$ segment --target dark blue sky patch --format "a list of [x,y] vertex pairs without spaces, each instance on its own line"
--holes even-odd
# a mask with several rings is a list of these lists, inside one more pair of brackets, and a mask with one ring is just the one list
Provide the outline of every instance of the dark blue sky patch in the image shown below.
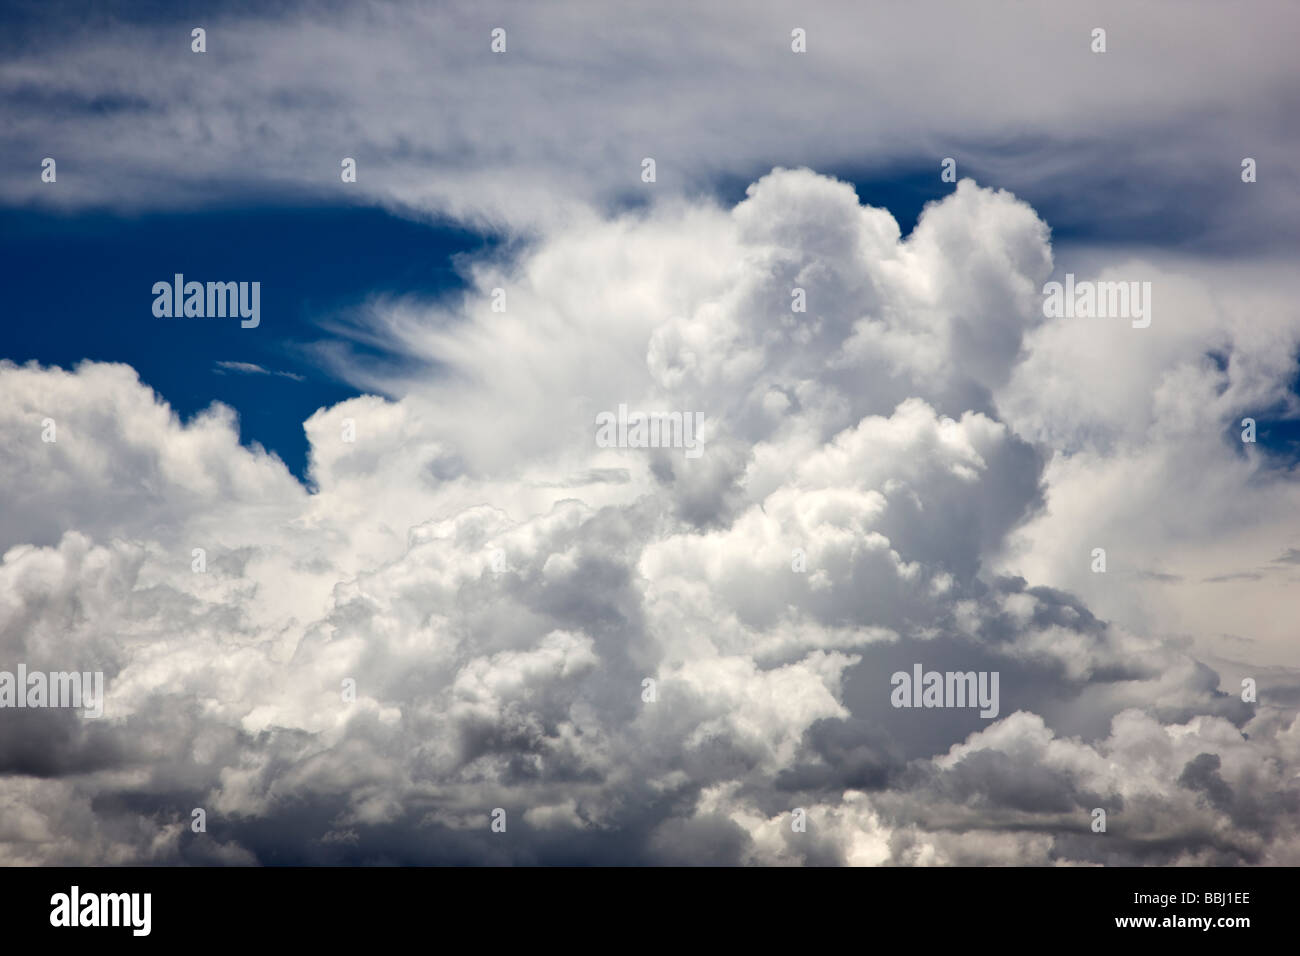
[[[433,300],[465,288],[458,257],[491,251],[494,241],[468,232],[401,219],[378,210],[353,207],[229,209],[128,218],[100,213],[72,216],[32,212],[5,212],[0,248],[9,275],[7,321],[0,342],[0,358],[72,367],[83,359],[129,363],[185,420],[217,399],[239,411],[243,443],[257,442],[278,454],[301,480],[305,473],[307,444],[301,423],[315,411],[361,393],[318,368],[311,348],[331,338],[321,326],[377,295],[400,295]],[[153,283],[171,280],[180,272],[187,282],[261,282],[260,326],[244,330],[238,318],[158,318],[153,315]],[[347,353],[377,361],[401,361],[361,342],[348,341]],[[261,367],[267,374],[240,371],[243,365]]]
[[[1272,469],[1292,470],[1300,461],[1300,420],[1256,417],[1256,445],[1264,453]],[[1239,422],[1232,429],[1239,443],[1242,429]]]
[[1300,463],[1300,418],[1296,418],[1294,409],[1300,405],[1300,377],[1291,382],[1291,401],[1252,411],[1246,411],[1228,422],[1224,436],[1237,455],[1246,456],[1248,445],[1241,440],[1244,427],[1241,421],[1247,417],[1255,419],[1256,441],[1253,447],[1260,455],[1262,466],[1255,480],[1274,480],[1279,472],[1293,472]]

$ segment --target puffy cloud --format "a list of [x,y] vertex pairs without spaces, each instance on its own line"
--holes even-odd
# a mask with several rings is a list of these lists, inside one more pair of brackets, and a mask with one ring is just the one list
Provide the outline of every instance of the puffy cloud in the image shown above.
[[[320,410],[307,423],[312,489],[302,489],[274,456],[240,446],[234,416],[219,408],[184,424],[125,367],[85,363],[73,371],[0,365],[0,440],[10,452],[0,473],[5,500],[0,586],[0,654],[35,668],[104,670],[110,694],[99,722],[60,711],[0,712],[0,857],[7,862],[710,862],[715,863],[1294,862],[1299,726],[1282,693],[1246,705],[1180,643],[1101,620],[1067,592],[1004,574],[1012,538],[1053,502],[1055,454],[1075,448],[1036,415],[1028,372],[1051,340],[1038,291],[1054,266],[1046,226],[1023,201],[967,181],[926,212],[910,237],[843,183],[802,170],[775,170],[732,209],[667,202],[639,214],[563,227],[509,260],[479,263],[464,302],[438,308],[375,302],[371,333],[429,367],[384,378],[384,391]],[[917,661],[929,669],[1000,673],[999,711],[893,708],[890,676]],[[598,447],[595,416],[618,407],[702,413],[704,449]],[[510,310],[493,314],[481,302],[506,281]],[[1090,833],[1091,808],[1108,809],[1108,834]],[[208,810],[208,833],[189,831],[191,808]],[[808,313],[790,311],[792,286],[807,288]],[[41,441],[42,417],[58,421],[58,442]],[[488,829],[493,808],[507,811],[506,834]],[[790,827],[794,808],[807,811],[807,832]]]
[[[1234,679],[1253,674],[1238,646],[1225,645],[1224,635],[1251,640],[1254,665],[1300,666],[1289,625],[1276,612],[1296,583],[1287,565],[1274,562],[1296,540],[1293,524],[1279,519],[1300,507],[1293,472],[1293,449],[1276,423],[1296,417],[1296,356],[1300,343],[1299,285],[1289,269],[1273,261],[1218,263],[1110,253],[1117,263],[1103,266],[1099,250],[1077,250],[1057,268],[1090,278],[1150,281],[1154,315],[1150,328],[1135,329],[1121,319],[1065,318],[1041,324],[1026,335],[1024,359],[995,397],[1008,425],[1052,454],[1045,470],[1047,507],[1017,535],[1002,567],[1080,594],[1094,611],[1140,631],[1192,638],[1197,652],[1223,666]],[[1107,550],[1107,573],[1091,573],[1091,551],[1099,546]],[[1246,417],[1257,421],[1257,442],[1242,442]]]

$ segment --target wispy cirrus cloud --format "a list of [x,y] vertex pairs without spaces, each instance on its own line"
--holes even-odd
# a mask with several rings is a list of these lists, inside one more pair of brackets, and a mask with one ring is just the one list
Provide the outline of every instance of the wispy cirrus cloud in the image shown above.
[[238,361],[220,360],[214,363],[217,370],[222,373],[228,372],[238,374],[271,375],[289,378],[296,381],[303,381],[305,376],[293,372],[269,370],[255,363]]
[[[1053,214],[1058,231],[1237,252],[1295,244],[1300,146],[1291,116],[1300,97],[1290,44],[1298,13],[1288,4],[1253,5],[1249,16],[1226,18],[1214,2],[1098,3],[1073,11],[1013,4],[928,3],[852,8],[836,3],[749,3],[744,12],[683,2],[629,10],[578,0],[559,13],[547,8],[373,3],[203,10],[208,52],[190,52],[194,14],[177,10],[143,22],[130,12],[14,24],[24,43],[0,64],[0,98],[11,121],[2,197],[7,201],[140,209],[291,195],[373,203],[511,230],[568,220],[583,209],[643,201],[640,164],[647,155],[658,160],[657,194],[690,195],[789,164],[875,177],[956,158],[961,173],[1009,187]],[[64,171],[57,191],[44,188],[31,158],[56,156]],[[1243,156],[1259,162],[1259,181],[1247,190],[1239,176]],[[342,158],[358,161],[357,182],[340,183]],[[1108,30],[1108,52],[1091,52],[1091,30]],[[794,27],[807,31],[807,53],[790,52]],[[507,30],[506,51],[491,52],[490,30]]]

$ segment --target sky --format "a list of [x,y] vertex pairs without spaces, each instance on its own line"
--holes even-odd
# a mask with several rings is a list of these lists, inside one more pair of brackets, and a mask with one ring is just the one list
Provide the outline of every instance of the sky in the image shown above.
[[[0,343],[0,863],[4,864],[928,865],[1295,865],[1300,862],[1300,648],[1293,623],[1300,564],[1300,276],[1300,155],[1294,6],[1282,2],[1017,4],[565,3],[8,4],[0,18],[0,250],[8,293]],[[259,283],[259,320],[156,314],[154,284],[185,281]],[[5,705],[5,672],[103,673],[103,712]],[[1068,282],[1136,284],[1123,314],[1046,314],[1047,286]],[[599,426],[631,410],[692,423],[688,440],[644,443]],[[899,686],[925,672],[978,675],[991,707]]]

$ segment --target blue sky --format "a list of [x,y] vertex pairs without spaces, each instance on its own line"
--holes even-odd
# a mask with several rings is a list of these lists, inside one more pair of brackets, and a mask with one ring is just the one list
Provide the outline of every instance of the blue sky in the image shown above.
[[[322,366],[312,346],[333,336],[321,324],[346,317],[373,296],[408,295],[433,299],[463,287],[455,265],[457,255],[481,252],[491,241],[454,228],[422,224],[377,210],[348,206],[278,207],[264,204],[254,207],[123,216],[104,212],[53,215],[32,210],[6,212],[0,252],[12,273],[24,280],[11,286],[11,313],[32,318],[7,326],[0,357],[70,367],[84,359],[127,363],[185,419],[216,399],[239,411],[242,442],[258,442],[279,455],[298,478],[305,478],[307,446],[301,423],[315,411],[360,393]],[[262,325],[242,330],[237,321],[154,318],[150,291],[155,281],[170,281],[177,271],[196,281],[259,280],[262,284]],[[296,376],[242,373],[219,367],[217,362],[241,362]],[[349,348],[374,358],[394,360],[350,339]]]

